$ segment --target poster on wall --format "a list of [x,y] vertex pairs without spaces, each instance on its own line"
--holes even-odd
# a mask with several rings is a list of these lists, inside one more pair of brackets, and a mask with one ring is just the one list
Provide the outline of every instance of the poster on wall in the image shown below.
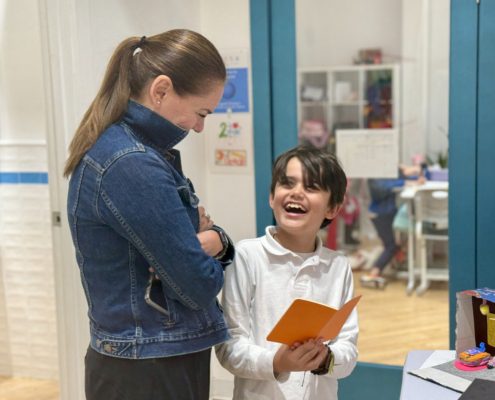
[[221,50],[222,56],[227,68],[227,77],[222,98],[213,114],[208,117],[207,122],[208,135],[207,144],[207,155],[209,167],[212,172],[233,173],[252,173],[252,116],[250,112],[249,67],[248,49]]
[[396,178],[398,173],[398,167],[399,163],[398,154],[398,131],[394,129],[349,129],[349,130],[336,130],[337,155],[345,171],[348,178]]
[[224,89],[223,95],[218,106],[215,110],[215,113],[225,113],[229,111],[234,112],[249,112],[248,80],[248,67],[234,68],[227,67],[227,80]]

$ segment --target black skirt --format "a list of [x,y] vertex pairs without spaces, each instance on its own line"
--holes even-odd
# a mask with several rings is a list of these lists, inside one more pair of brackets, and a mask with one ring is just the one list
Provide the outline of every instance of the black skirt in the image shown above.
[[103,355],[88,347],[85,359],[85,391],[87,400],[209,400],[210,372],[210,359],[211,349],[179,356],[138,360],[117,358]]

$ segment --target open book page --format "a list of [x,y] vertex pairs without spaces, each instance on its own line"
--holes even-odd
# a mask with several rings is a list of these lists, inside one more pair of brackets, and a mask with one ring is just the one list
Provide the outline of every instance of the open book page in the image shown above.
[[303,342],[312,338],[321,338],[325,341],[330,340],[336,337],[352,311],[359,301],[362,296],[356,296],[348,302],[339,310],[337,310],[324,304],[309,300],[303,299],[295,299],[268,335],[267,340],[291,345],[295,342]]

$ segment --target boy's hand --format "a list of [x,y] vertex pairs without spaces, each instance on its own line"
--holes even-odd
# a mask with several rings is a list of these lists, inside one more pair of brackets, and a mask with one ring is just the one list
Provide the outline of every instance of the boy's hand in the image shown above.
[[273,364],[274,373],[276,374],[285,372],[298,371],[309,371],[318,368],[324,361],[328,353],[328,349],[321,341],[312,339],[304,343],[297,346],[288,347],[287,345],[281,345],[274,357]]

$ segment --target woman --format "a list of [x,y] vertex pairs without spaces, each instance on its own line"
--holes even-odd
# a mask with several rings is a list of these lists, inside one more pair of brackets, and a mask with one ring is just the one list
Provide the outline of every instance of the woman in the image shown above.
[[223,284],[223,268],[232,261],[234,250],[231,242],[221,229],[213,225],[198,202],[192,184],[182,173],[179,154],[173,147],[191,130],[202,132],[205,117],[215,109],[222,95],[226,74],[224,63],[215,47],[200,34],[186,30],[173,30],[147,38],[128,38],[117,47],[110,61],[100,89],[75,133],[64,173],[70,177],[68,200],[68,216],[83,286],[88,301],[91,338],[85,361],[87,399],[208,399],[210,354],[211,347],[228,339],[227,328],[216,298]]

